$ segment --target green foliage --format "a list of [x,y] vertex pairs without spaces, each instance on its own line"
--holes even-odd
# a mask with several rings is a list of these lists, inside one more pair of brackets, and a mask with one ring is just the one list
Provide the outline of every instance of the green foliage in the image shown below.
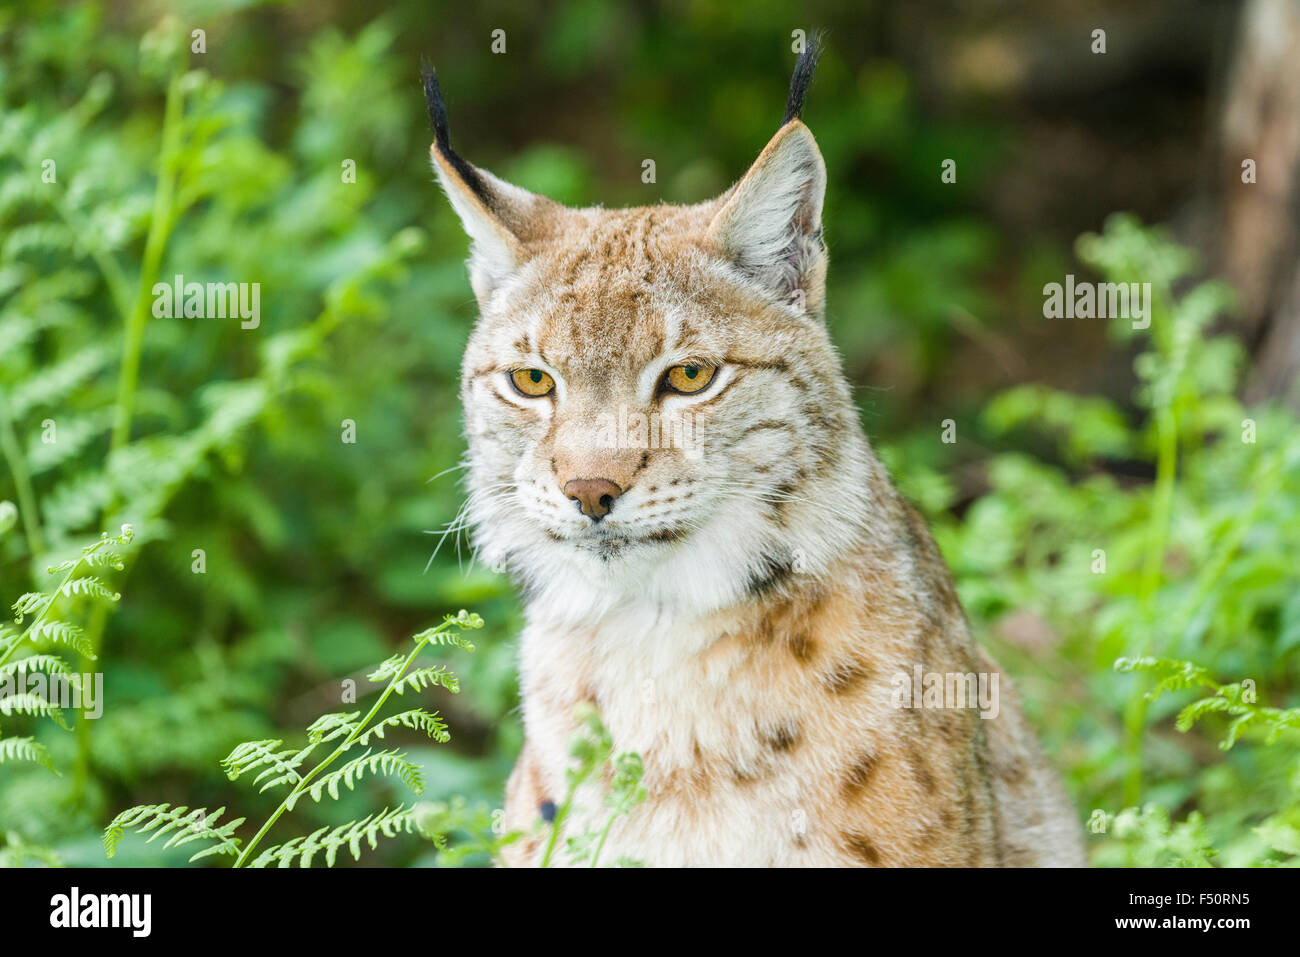
[[[1237,340],[1208,333],[1228,299],[1221,285],[1189,280],[1195,265],[1184,249],[1129,216],[1115,216],[1101,234],[1080,239],[1078,252],[1109,282],[1152,282],[1154,305],[1148,330],[1120,318],[1110,324],[1115,340],[1139,347],[1134,364],[1136,386],[1131,409],[1099,396],[1077,396],[1045,385],[1021,386],[992,400],[982,422],[988,436],[1004,442],[1033,429],[1056,446],[1042,459],[1013,450],[991,456],[984,468],[989,490],[971,503],[960,520],[937,514],[936,533],[973,624],[1012,675],[1082,810],[1129,806],[1107,835],[1096,837],[1098,863],[1205,863],[1213,846],[1215,863],[1233,866],[1277,860],[1262,837],[1295,816],[1294,749],[1283,745],[1295,727],[1296,709],[1280,706],[1296,689],[1297,614],[1296,568],[1300,568],[1300,430],[1291,411],[1277,405],[1244,406],[1235,396],[1243,357]],[[1223,750],[1248,731],[1258,731],[1258,746],[1230,751],[1224,764],[1209,759],[1196,723],[1220,712],[1229,719]],[[944,478],[924,473],[902,479],[905,487]],[[930,499],[945,505],[952,500],[951,484]],[[1133,475],[1149,469],[1155,480],[1137,481],[1115,473]],[[1184,697],[1201,688],[1213,693],[1189,703]],[[1277,698],[1276,708],[1255,701],[1255,695]],[[1232,674],[1235,680],[1221,684],[1212,674]],[[1173,811],[1184,815],[1180,824],[1167,825]]]
[[1167,810],[1155,805],[1147,805],[1141,809],[1129,808],[1117,814],[1102,816],[1103,829],[1112,833],[1116,844],[1103,851],[1100,863],[1125,867],[1211,867],[1216,851],[1212,848],[1203,817],[1194,811],[1182,822],[1171,823]]
[[[0,12],[0,592],[26,609],[22,631],[0,626],[0,664],[53,674],[106,671],[104,717],[66,732],[32,700],[0,716],[0,864],[82,863],[110,809],[176,792],[215,807],[236,770],[250,820],[270,818],[292,793],[302,831],[263,863],[318,861],[365,844],[385,863],[484,864],[508,841],[493,813],[521,738],[511,637],[522,619],[505,578],[461,559],[457,364],[475,310],[462,265],[466,239],[431,179],[416,67],[421,52],[437,57],[467,157],[529,187],[577,204],[700,200],[726,189],[770,134],[783,102],[789,11],[699,4],[660,20],[568,0],[511,36],[513,70],[485,69],[486,57],[428,48],[428,5],[399,3],[377,18],[359,9],[325,25],[255,2],[209,12],[210,54],[189,54],[185,24],[146,8],[19,0]],[[1121,217],[1078,244],[1079,259],[1108,280],[1152,282],[1156,305],[1149,330],[1112,323],[1113,346],[1136,353],[1133,395],[1067,393],[1037,361],[1013,378],[1040,377],[996,398],[968,428],[961,406],[985,395],[963,379],[964,355],[1034,350],[1004,318],[1007,285],[1026,282],[982,201],[1009,141],[1000,121],[926,109],[908,69],[879,53],[858,62],[840,47],[825,57],[809,113],[828,164],[829,320],[869,428],[905,488],[931,517],[975,629],[1005,664],[1081,810],[1126,808],[1094,842],[1096,863],[1292,863],[1297,813],[1292,731],[1267,732],[1296,702],[1300,614],[1300,428],[1284,408],[1241,405],[1242,346],[1210,331],[1226,299],[1163,234]],[[330,712],[294,736],[345,674],[360,680],[436,607],[477,607],[493,624],[458,680],[436,664],[410,672],[397,689],[449,702],[440,714],[418,707],[362,723],[362,712]],[[153,317],[151,286],[180,274],[193,281],[260,282],[262,324]],[[602,864],[601,834],[638,799],[635,758],[604,753],[596,734],[575,759],[579,784],[607,771],[617,786],[594,833],[551,835],[550,853]],[[581,100],[586,140],[549,123],[561,89],[518,79],[583,75],[608,87],[607,107]],[[129,523],[139,531],[132,549],[99,548],[60,589],[49,589],[45,568],[77,555],[77,544]],[[375,817],[376,790],[415,767],[426,790],[417,804]],[[183,820],[161,841],[122,841],[118,863],[173,863]],[[1214,683],[1177,688],[1158,670],[1115,671],[1119,658],[1182,661]],[[961,421],[961,461],[945,461],[932,426],[937,408]],[[851,37],[862,10],[850,3],[826,10],[831,36]],[[705,124],[688,129],[673,101],[691,90]],[[943,185],[934,172],[941,157],[961,156],[959,182]],[[352,750],[314,778],[312,762],[347,740]],[[463,643],[459,628],[421,633],[429,645]],[[655,155],[661,183],[649,188],[633,172]],[[1213,733],[1239,723],[1240,745],[1221,750]],[[1253,680],[1259,707],[1227,691]],[[406,658],[399,654],[375,671],[392,681]],[[356,444],[339,441],[342,420],[356,423]],[[430,840],[377,844],[391,831]],[[462,10],[466,31],[490,14]],[[194,838],[223,859],[224,842]],[[427,532],[449,539],[436,556]]]
[[1150,671],[1160,679],[1146,697],[1152,701],[1164,694],[1192,688],[1207,687],[1214,691],[1213,695],[1199,699],[1183,708],[1178,714],[1175,724],[1179,731],[1188,731],[1200,719],[1211,713],[1224,713],[1234,716],[1219,747],[1225,750],[1230,749],[1245,730],[1259,730],[1266,744],[1273,744],[1286,732],[1300,730],[1300,708],[1283,709],[1263,706],[1256,703],[1256,689],[1253,681],[1248,680],[1221,685],[1213,679],[1207,669],[1189,662],[1148,656],[1134,660],[1122,658],[1116,662],[1116,669],[1123,672]]
[[310,867],[316,854],[323,852],[326,866],[333,868],[339,848],[346,847],[356,861],[360,859],[362,839],[366,841],[372,850],[376,849],[378,836],[395,837],[402,833],[414,833],[415,825],[412,809],[398,808],[392,810],[386,809],[357,821],[348,822],[333,829],[322,828],[308,835],[293,838],[283,844],[268,848],[252,861],[250,866],[259,868],[275,864],[280,867],[291,867],[296,859],[298,867]]
[[441,866],[458,866],[477,861],[482,862],[495,860],[504,847],[518,840],[523,836],[521,832],[502,833],[501,823],[504,812],[499,809],[492,811],[482,804],[471,806],[463,796],[456,796],[447,801],[417,803],[411,810],[418,832],[436,847],[436,862]]
[[[560,835],[564,832],[566,823],[575,818],[593,820],[593,816],[583,814],[577,804],[580,789],[594,778],[599,781],[607,774],[609,783],[603,794],[604,809],[608,812],[603,826],[598,831],[588,827],[566,837],[566,850],[572,865],[598,866],[605,843],[614,824],[645,799],[648,793],[641,785],[643,766],[640,756],[631,752],[614,753],[612,740],[596,709],[584,704],[576,715],[581,726],[570,742],[570,753],[576,763],[566,771],[567,794],[556,811],[541,863],[542,868],[551,865]],[[620,858],[617,866],[638,866],[637,862]]]
[[[114,856],[126,830],[152,834],[148,842],[170,834],[164,848],[199,841],[213,842],[190,857],[191,862],[216,854],[234,856],[234,867],[308,866],[322,853],[327,867],[333,867],[340,849],[345,848],[359,861],[362,840],[375,850],[378,838],[417,831],[413,808],[386,809],[333,827],[325,825],[310,833],[266,848],[254,858],[249,857],[283,814],[291,812],[305,795],[318,804],[323,800],[340,801],[340,783],[353,792],[362,776],[395,776],[417,796],[426,790],[421,768],[397,750],[366,751],[333,769],[327,770],[355,747],[363,747],[370,735],[395,724],[424,730],[429,736],[446,741],[446,729],[436,716],[418,709],[378,719],[379,713],[391,694],[400,693],[419,654],[430,644],[473,647],[464,641],[440,640],[453,628],[462,630],[482,628],[480,616],[462,610],[435,628],[423,631],[413,639],[413,647],[395,666],[387,662],[370,675],[373,682],[388,682],[368,712],[330,713],[315,720],[308,728],[306,746],[285,749],[280,738],[241,742],[220,762],[230,781],[256,773],[252,783],[262,790],[288,788],[279,806],[244,847],[235,833],[244,817],[216,826],[225,808],[209,813],[205,809],[171,808],[166,804],[136,806],[118,814],[104,830],[103,845],[109,858]],[[330,754],[303,772],[318,745],[339,741]]]
[[[1147,656],[1133,660],[1120,658],[1115,664],[1118,672],[1147,671],[1159,679],[1147,696],[1149,700],[1187,690],[1211,689],[1213,694],[1193,700],[1179,711],[1174,726],[1185,733],[1210,714],[1232,715],[1219,746],[1224,751],[1231,749],[1243,735],[1252,734],[1270,746],[1290,736],[1293,747],[1300,729],[1300,707],[1285,709],[1258,705],[1253,680],[1224,684],[1217,683],[1206,668],[1185,661]],[[1166,810],[1150,805],[1140,812],[1129,808],[1114,818],[1114,834],[1122,843],[1127,866],[1209,866],[1209,859],[1217,853],[1200,812],[1191,812],[1185,821],[1172,825]],[[1294,769],[1288,783],[1291,796],[1279,812],[1268,815],[1252,830],[1263,846],[1249,863],[1264,866],[1300,866],[1300,761],[1292,749],[1284,752]]]
[[[40,643],[71,650],[106,673],[104,717],[60,738],[26,730],[33,717],[0,718],[0,817],[27,846],[47,846],[85,863],[83,848],[110,804],[160,776],[183,776],[202,792],[223,787],[218,761],[236,740],[266,740],[297,714],[284,711],[326,678],[378,660],[436,604],[482,608],[501,635],[516,627],[517,614],[503,578],[480,570],[466,576],[450,553],[430,565],[423,532],[451,518],[460,500],[453,478],[425,485],[460,454],[453,384],[468,318],[463,238],[427,174],[410,166],[427,148],[413,52],[392,49],[400,30],[391,17],[359,32],[321,29],[291,58],[256,55],[245,72],[234,64],[252,38],[242,10],[215,15],[208,31],[229,29],[220,59],[190,55],[183,23],[143,10],[108,18],[100,4],[24,0],[0,14],[0,392],[0,583],[8,601],[43,588],[43,569],[85,539],[128,522],[141,531],[117,578],[85,566],[62,603],[85,602],[128,574],[134,602],[110,616],[106,609],[41,625]],[[514,746],[519,722],[495,720],[516,702],[509,648],[495,640],[469,666],[475,697],[463,706],[469,752],[454,757],[463,766]],[[154,318],[152,286],[179,274],[191,281],[260,282],[262,322],[255,330],[227,320]],[[492,756],[473,794],[494,801],[509,761]],[[412,713],[387,727],[446,735],[441,720]],[[435,670],[415,676],[402,690],[447,689],[454,678]],[[359,423],[356,446],[338,441],[343,418]],[[300,93],[282,110],[270,95],[289,86]],[[344,156],[357,163],[356,183],[340,177]],[[50,781],[41,760],[65,773]],[[338,108],[362,96],[368,109]]]
[[28,736],[23,738],[0,738],[0,763],[18,761],[24,761],[34,763],[52,772],[56,772],[48,751],[43,745]]
[[148,842],[170,835],[164,847],[179,846],[199,840],[216,842],[191,856],[191,862],[216,854],[237,855],[239,840],[232,835],[245,818],[236,818],[217,827],[217,823],[225,811],[224,806],[211,812],[204,808],[190,810],[183,806],[172,808],[169,804],[136,806],[116,816],[104,832],[103,843],[108,857],[114,857],[125,831],[132,830],[142,834],[150,834]]
[[[100,539],[82,547],[77,555],[47,568],[48,575],[65,574],[53,591],[24,593],[12,605],[15,623],[22,628],[0,627],[0,715],[7,717],[17,714],[47,718],[64,730],[71,730],[51,693],[25,691],[27,676],[35,672],[56,678],[79,693],[81,675],[73,672],[59,655],[37,651],[15,658],[20,649],[61,644],[72,648],[89,660],[95,658],[82,627],[66,619],[91,602],[117,602],[121,596],[107,588],[99,577],[79,574],[88,567],[124,567],[114,547],[130,546],[135,532],[126,524],[117,536],[102,535]],[[0,738],[0,764],[18,761],[31,762],[57,774],[48,749],[32,737]]]

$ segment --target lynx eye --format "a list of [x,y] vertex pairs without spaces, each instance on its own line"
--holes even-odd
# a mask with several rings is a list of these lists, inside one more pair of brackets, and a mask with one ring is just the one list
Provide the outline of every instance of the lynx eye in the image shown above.
[[546,396],[554,390],[555,382],[549,374],[539,369],[522,369],[514,371],[510,375],[511,381],[515,389],[524,396],[536,398]]
[[670,390],[683,394],[691,394],[703,391],[712,381],[717,371],[717,366],[700,362],[670,367],[667,372],[664,381]]

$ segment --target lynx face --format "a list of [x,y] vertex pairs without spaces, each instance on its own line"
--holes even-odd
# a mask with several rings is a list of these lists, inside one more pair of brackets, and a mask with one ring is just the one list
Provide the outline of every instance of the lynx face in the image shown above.
[[826,173],[812,133],[793,116],[781,128],[743,180],[717,200],[690,207],[659,206],[623,210],[569,209],[509,185],[459,159],[441,137],[432,150],[435,170],[473,241],[469,272],[482,313],[465,352],[462,386],[470,451],[471,520],[483,558],[509,568],[532,594],[582,586],[614,602],[629,595],[704,611],[765,588],[793,565],[811,571],[851,533],[862,492],[839,479],[863,444],[822,316],[826,259],[819,221]]

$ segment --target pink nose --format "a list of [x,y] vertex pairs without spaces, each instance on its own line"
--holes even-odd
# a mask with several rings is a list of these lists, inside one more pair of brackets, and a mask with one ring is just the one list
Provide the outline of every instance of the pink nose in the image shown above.
[[564,485],[563,494],[568,498],[579,502],[582,513],[598,521],[608,513],[612,507],[614,500],[622,494],[622,488],[613,482],[602,478],[595,479],[574,479]]

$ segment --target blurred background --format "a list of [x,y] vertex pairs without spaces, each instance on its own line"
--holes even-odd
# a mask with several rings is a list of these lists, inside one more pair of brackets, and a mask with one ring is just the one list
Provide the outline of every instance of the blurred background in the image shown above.
[[[1300,347],[1300,5],[1292,0],[813,2],[444,3],[16,2],[0,11],[0,496],[0,598],[53,587],[45,568],[126,521],[136,529],[111,611],[68,599],[105,673],[104,716],[66,731],[48,720],[0,712],[0,737],[30,736],[47,748],[56,771],[14,759],[0,763],[0,861],[101,865],[100,828],[130,804],[232,805],[255,821],[278,800],[228,782],[218,761],[245,738],[301,739],[302,728],[336,704],[340,679],[359,678],[446,612],[468,607],[486,620],[475,654],[447,653],[463,692],[427,692],[452,729],[450,744],[396,738],[425,769],[427,799],[495,809],[520,742],[513,641],[522,617],[509,581],[469,561],[463,535],[442,536],[462,505],[458,361],[476,311],[463,266],[466,238],[433,181],[418,66],[422,53],[438,67],[456,148],[473,163],[568,204],[636,205],[709,199],[741,175],[781,120],[796,31],[827,28],[827,48],[804,110],[828,163],[829,318],[870,438],[934,526],[976,633],[1010,673],[1077,806],[1096,864],[1293,864],[1299,855],[1300,437],[1295,415]],[[1157,299],[1151,330],[1099,319],[1044,319],[1043,287],[1066,278],[1152,283]],[[261,322],[152,318],[152,284],[180,273],[188,281],[261,283]],[[369,864],[439,864],[433,845],[414,839],[383,844]],[[382,778],[344,795],[359,815],[404,798]],[[140,841],[126,842],[115,863],[185,862]],[[338,814],[315,804],[299,809],[303,834]],[[1117,659],[1156,656],[1130,673]]]

